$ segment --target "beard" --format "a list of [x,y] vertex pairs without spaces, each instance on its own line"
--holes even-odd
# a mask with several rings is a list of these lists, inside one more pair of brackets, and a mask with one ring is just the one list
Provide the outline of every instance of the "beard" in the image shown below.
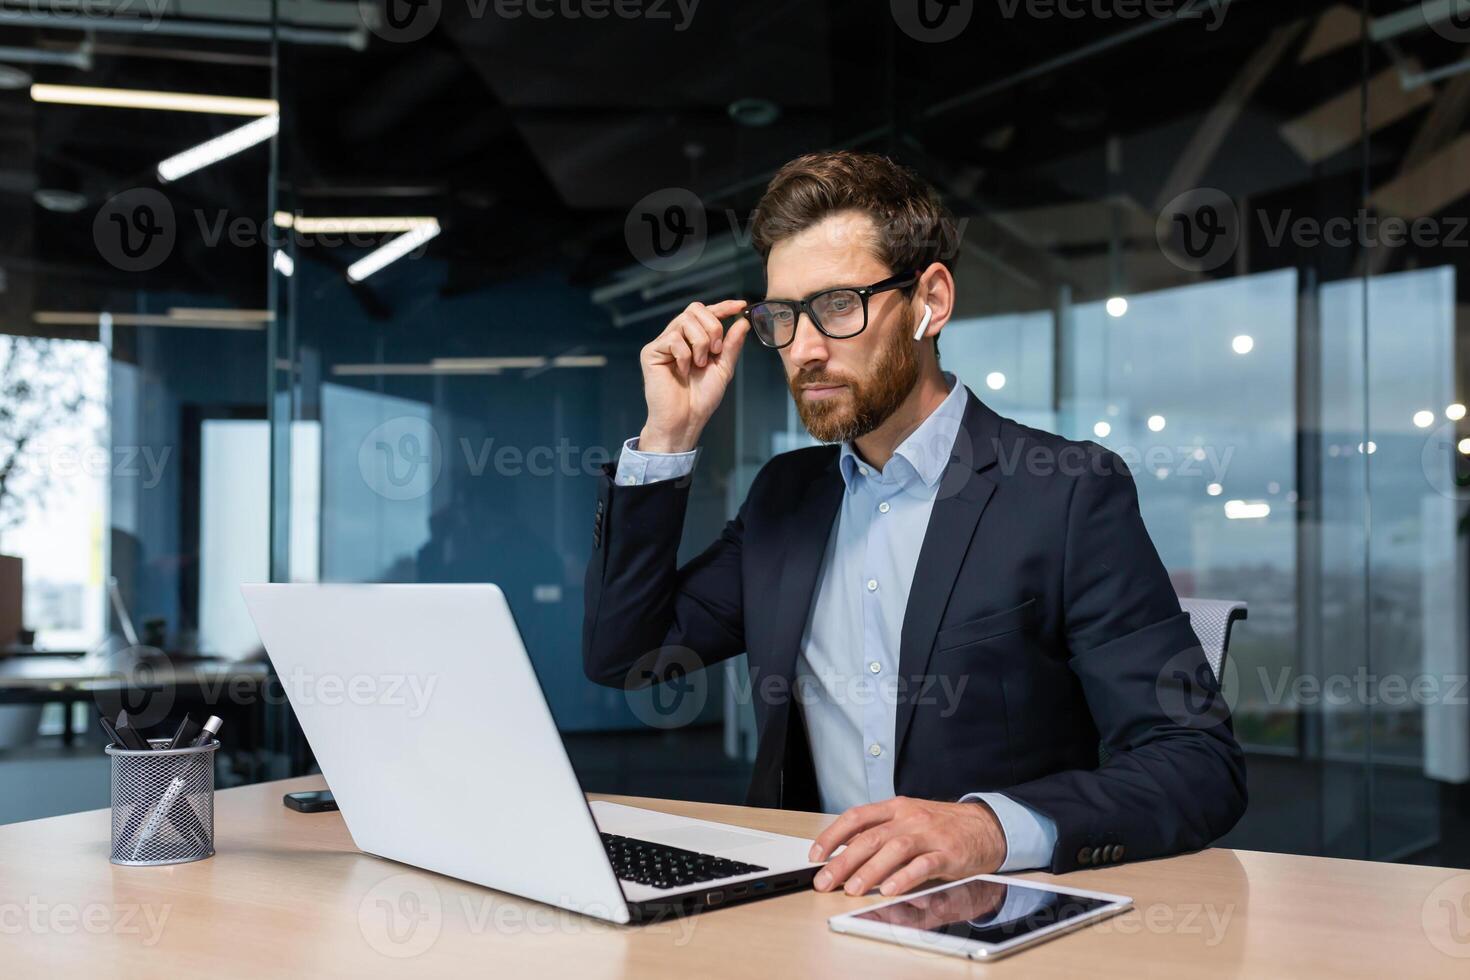
[[[800,372],[788,382],[801,420],[813,437],[822,442],[850,442],[875,430],[897,410],[916,385],[919,375],[919,365],[912,339],[914,313],[906,303],[902,308],[898,328],[892,332],[889,342],[878,351],[875,361],[865,378],[853,378],[818,369]],[[818,401],[802,398],[801,387],[814,384],[847,385],[846,394]]]

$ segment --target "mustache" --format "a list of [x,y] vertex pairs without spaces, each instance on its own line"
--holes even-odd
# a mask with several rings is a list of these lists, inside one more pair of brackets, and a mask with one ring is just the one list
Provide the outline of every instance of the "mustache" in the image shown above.
[[824,370],[803,370],[791,379],[790,386],[795,389],[810,385],[853,385],[852,379],[830,373]]

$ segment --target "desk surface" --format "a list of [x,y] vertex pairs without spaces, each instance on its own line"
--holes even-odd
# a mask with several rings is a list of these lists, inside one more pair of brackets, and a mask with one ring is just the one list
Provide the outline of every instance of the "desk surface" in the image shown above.
[[268,663],[257,661],[241,662],[211,659],[145,661],[126,656],[91,656],[78,658],[61,656],[23,656],[0,659],[0,688],[66,688],[93,689],[145,685],[168,686],[212,682],[224,684],[236,679],[260,680],[270,677],[271,668]]
[[[303,815],[281,806],[283,792],[321,787],[319,776],[222,791],[217,796],[216,857],[172,868],[123,868],[108,863],[108,812],[100,810],[0,827],[0,922],[6,974],[16,976],[418,976],[741,977],[768,975],[890,977],[908,974],[1046,976],[1100,975],[1465,977],[1470,974],[1470,872],[1218,849],[1170,859],[1075,872],[1065,882],[1134,897],[1134,911],[993,964],[981,965],[828,932],[826,917],[874,901],[803,892],[644,927],[610,925],[356,852],[339,814]],[[665,801],[625,800],[639,805],[810,837],[831,818],[818,815]]]

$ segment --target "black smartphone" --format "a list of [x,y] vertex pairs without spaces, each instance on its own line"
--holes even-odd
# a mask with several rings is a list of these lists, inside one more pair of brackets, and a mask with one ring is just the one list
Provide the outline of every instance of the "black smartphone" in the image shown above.
[[337,811],[338,807],[330,790],[288,793],[284,795],[283,800],[285,806],[303,813],[315,813]]

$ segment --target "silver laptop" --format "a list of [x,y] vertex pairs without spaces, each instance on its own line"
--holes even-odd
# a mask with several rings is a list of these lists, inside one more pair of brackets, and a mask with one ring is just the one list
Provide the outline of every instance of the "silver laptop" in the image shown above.
[[584,798],[503,594],[495,585],[275,585],[242,585],[246,604],[356,845],[365,852],[620,924],[643,921],[746,901],[807,887],[819,866],[806,860],[811,841]]

